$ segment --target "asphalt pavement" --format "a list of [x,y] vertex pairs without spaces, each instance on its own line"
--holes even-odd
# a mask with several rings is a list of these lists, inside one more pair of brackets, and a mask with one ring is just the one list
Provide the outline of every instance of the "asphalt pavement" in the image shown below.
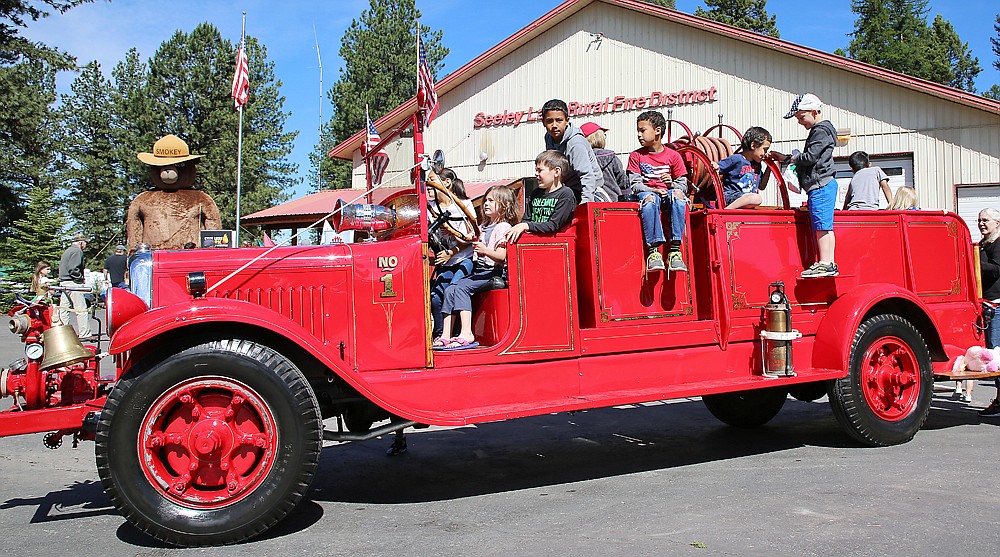
[[[1000,547],[1000,503],[996,488],[1000,418],[980,418],[976,413],[995,393],[985,380],[976,390],[973,406],[950,399],[950,383],[939,386],[927,424],[914,440],[901,446],[874,449],[859,447],[840,431],[824,398],[812,404],[791,400],[770,424],[754,430],[731,429],[715,420],[697,399],[560,414],[460,428],[434,428],[408,433],[409,453],[386,458],[390,438],[326,447],[309,499],[263,537],[241,544],[218,548],[173,549],[165,546],[127,524],[110,504],[97,477],[92,441],[51,451],[42,445],[41,434],[0,439],[0,551],[3,555],[74,556],[244,555],[477,556],[849,555],[854,556],[995,555]],[[17,337],[0,330],[0,362],[10,362],[21,355]]]

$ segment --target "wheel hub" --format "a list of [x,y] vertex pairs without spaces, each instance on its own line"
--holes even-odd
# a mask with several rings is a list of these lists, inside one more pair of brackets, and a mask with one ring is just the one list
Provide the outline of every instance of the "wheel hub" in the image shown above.
[[915,408],[919,391],[919,368],[916,356],[906,343],[895,337],[884,337],[871,345],[865,353],[863,361],[862,390],[869,407],[880,418],[889,421],[898,421],[904,419]]
[[217,508],[234,503],[251,492],[265,478],[272,467],[278,443],[275,420],[262,398],[244,384],[228,378],[218,377],[203,377],[175,385],[160,396],[144,417],[139,436],[140,463],[147,480],[176,502],[192,508]]

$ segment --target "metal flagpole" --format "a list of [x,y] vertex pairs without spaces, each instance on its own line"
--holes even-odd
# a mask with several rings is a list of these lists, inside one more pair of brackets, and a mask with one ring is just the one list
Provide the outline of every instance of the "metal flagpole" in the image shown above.
[[[241,176],[242,154],[242,141],[243,105],[241,104],[238,109],[239,113],[238,146],[238,160],[237,173],[236,196],[236,225],[234,235],[234,247],[241,247],[240,238],[241,200]],[[242,24],[240,49],[245,49],[245,31],[246,11],[242,12]]]
[[[318,131],[320,145],[322,140],[323,122],[322,118],[323,108],[323,69],[320,52],[320,48],[318,44],[318,36],[316,32],[315,25],[313,25],[314,31],[314,36],[319,68],[319,110]],[[317,164],[317,191],[322,190],[321,164]]]

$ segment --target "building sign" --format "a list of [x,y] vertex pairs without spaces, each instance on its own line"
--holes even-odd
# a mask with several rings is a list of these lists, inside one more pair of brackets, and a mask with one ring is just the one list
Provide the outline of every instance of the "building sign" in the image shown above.
[[[689,91],[684,89],[673,93],[654,91],[647,96],[633,97],[618,96],[608,97],[601,101],[583,103],[574,101],[567,103],[570,117],[659,108],[667,108],[679,105],[715,102],[717,98],[717,89],[713,86],[707,89]],[[541,110],[537,110],[532,106],[528,110],[514,111],[504,109],[502,113],[490,114],[480,112],[474,116],[474,128],[509,126],[515,127],[521,124],[542,121]]]
[[234,235],[232,230],[200,230],[200,247],[205,248],[229,248],[233,247],[233,239]]

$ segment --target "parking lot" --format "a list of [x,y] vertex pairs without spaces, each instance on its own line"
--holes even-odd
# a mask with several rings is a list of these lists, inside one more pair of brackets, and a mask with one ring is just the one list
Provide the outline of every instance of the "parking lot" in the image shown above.
[[[461,428],[432,428],[408,434],[410,452],[390,459],[384,453],[391,439],[326,447],[309,499],[264,537],[233,547],[172,550],[129,526],[109,504],[96,474],[93,442],[51,451],[43,447],[40,434],[0,439],[0,552],[6,555],[282,555],[593,555],[988,555],[1000,548],[1000,502],[995,491],[1000,418],[980,418],[976,413],[994,394],[984,381],[975,394],[975,409],[954,400],[941,384],[925,428],[906,445],[875,449],[858,447],[839,429],[825,400],[808,404],[790,399],[775,421],[754,431],[729,428],[716,421],[697,399],[560,414]],[[0,362],[20,357],[19,339],[3,330],[0,336]]]

